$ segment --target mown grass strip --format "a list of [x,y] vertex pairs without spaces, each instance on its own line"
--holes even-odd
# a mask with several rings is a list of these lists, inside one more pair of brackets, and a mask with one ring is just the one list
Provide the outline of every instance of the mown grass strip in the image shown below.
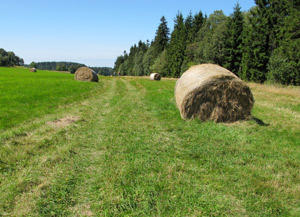
[[[110,81],[106,78],[106,82],[100,81],[100,87],[89,98],[73,104],[74,106],[67,109],[56,109],[57,113],[55,117],[62,117],[69,116],[71,113],[79,118],[75,123],[70,124],[70,127],[61,127],[50,124],[48,115],[45,119],[40,121],[46,124],[37,126],[33,123],[33,127],[28,123],[26,129],[22,131],[22,136],[18,137],[9,137],[2,141],[6,142],[0,147],[1,161],[2,159],[0,182],[1,186],[0,191],[0,213],[16,213],[13,215],[28,215],[33,212],[35,205],[35,199],[40,197],[41,192],[49,187],[55,181],[55,177],[64,173],[67,175],[69,170],[73,164],[68,161],[78,154],[74,150],[74,143],[72,142],[76,134],[76,130],[78,125],[84,124],[89,125],[85,118],[86,114],[90,114],[89,100],[94,101],[90,98],[98,97],[96,93],[102,96],[101,99],[104,99],[108,93]],[[69,168],[65,171],[60,168],[64,165]],[[6,131],[15,131],[12,127]],[[73,180],[70,173],[70,180]],[[54,119],[50,116],[50,120]]]

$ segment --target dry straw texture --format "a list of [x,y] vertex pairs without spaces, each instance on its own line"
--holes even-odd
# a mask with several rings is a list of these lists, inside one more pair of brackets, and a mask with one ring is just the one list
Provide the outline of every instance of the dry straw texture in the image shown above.
[[151,73],[150,76],[150,80],[161,80],[161,78],[160,74],[156,73]]
[[225,68],[212,64],[203,64],[201,65],[193,66],[186,71],[177,82],[175,88],[175,96],[177,105],[183,119],[189,119],[198,118],[204,121],[209,120],[217,122],[234,122],[240,120],[251,118],[251,112],[254,102],[253,96],[250,89],[245,82],[244,82],[231,72]]
[[30,68],[30,72],[36,72],[36,68]]
[[98,75],[91,69],[87,67],[80,67],[80,69],[79,67],[75,73],[75,79],[81,81],[93,81],[98,82]]

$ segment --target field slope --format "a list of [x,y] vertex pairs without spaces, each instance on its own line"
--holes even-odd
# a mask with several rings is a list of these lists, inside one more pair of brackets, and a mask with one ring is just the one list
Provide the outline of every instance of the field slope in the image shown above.
[[35,117],[33,121],[26,121],[3,130],[0,136],[0,215],[7,216],[187,216],[213,215],[246,216],[300,216],[300,107],[300,88],[265,86],[250,83],[256,101],[253,113],[255,119],[232,124],[203,123],[199,121],[183,121],[175,105],[174,96],[175,80],[164,80],[156,82],[141,78],[101,78],[99,83],[84,83],[93,89],[93,94],[89,94],[63,106],[55,108],[54,112]]

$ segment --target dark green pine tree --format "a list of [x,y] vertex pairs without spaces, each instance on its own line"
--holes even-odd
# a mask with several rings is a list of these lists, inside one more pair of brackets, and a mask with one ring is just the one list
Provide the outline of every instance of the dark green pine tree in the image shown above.
[[133,75],[137,76],[144,75],[143,57],[147,50],[147,46],[144,42],[140,41],[139,41],[138,45],[137,50],[134,56],[133,63],[134,64],[132,70]]
[[119,70],[114,70],[114,72],[118,73],[119,71],[122,76],[124,75],[128,75],[128,58],[129,56],[125,50],[124,51],[123,56],[119,57],[122,59],[120,61],[122,62],[120,63],[118,68],[117,69]]
[[225,67],[230,70],[234,73],[238,75],[239,71],[240,71],[241,67],[240,67],[242,59],[242,35],[243,31],[244,19],[239,3],[237,3],[234,9],[233,13],[228,19],[227,29],[225,35],[226,35],[225,48],[225,55],[224,59],[225,59],[224,67]]
[[275,10],[279,12],[282,16],[279,16],[276,32],[278,35],[279,43],[279,47],[275,49],[270,58],[268,66],[269,71],[268,74],[268,79],[274,82],[286,84],[300,85],[300,25],[300,1],[284,0],[279,2],[283,5],[277,4]]
[[185,23],[185,28],[187,35],[187,44],[192,43],[194,39],[193,25],[194,23],[194,16],[193,18],[191,11],[185,20],[184,25]]
[[143,62],[144,74],[145,75],[150,75],[151,71],[152,72],[150,68],[153,64],[156,57],[157,58],[157,56],[155,56],[154,46],[150,46],[147,50],[143,57],[142,64]]
[[133,44],[135,45],[131,47],[129,53],[127,61],[126,59],[127,63],[127,70],[126,74],[129,75],[134,75],[133,71],[134,63],[134,59],[136,54],[139,50],[136,44]]
[[159,55],[167,46],[169,41],[170,30],[167,25],[167,22],[164,16],[162,16],[160,20],[161,23],[160,24],[156,32],[156,35],[153,43],[155,55]]
[[174,21],[174,29],[171,35],[170,43],[167,49],[166,59],[167,61],[167,76],[178,77],[180,76],[181,68],[182,65],[184,60],[186,45],[187,36],[184,21],[182,14],[183,13],[178,13]]
[[189,37],[192,37],[192,42],[195,42],[195,40],[197,36],[199,31],[205,22],[206,19],[205,18],[203,15],[203,14],[200,10],[200,12],[194,15],[192,27],[191,34],[193,35]]
[[269,48],[270,52],[268,53],[272,54],[273,51],[278,48],[280,43],[283,38],[282,35],[283,31],[283,27],[286,25],[285,20],[285,18],[290,16],[290,9],[294,8],[293,4],[294,2],[298,2],[300,1],[288,0],[269,0],[269,5],[270,3],[269,10],[269,15],[268,20],[269,18],[270,39]]
[[243,35],[243,54],[241,68],[242,66],[242,78],[262,83],[266,80],[267,68],[268,63],[271,51],[269,46],[270,44],[271,35],[270,12],[270,7],[269,0],[255,0],[256,5],[251,11],[250,22],[250,26],[246,30]]
[[242,76],[247,79],[263,83],[266,79],[267,71],[270,58],[274,50],[278,48],[282,39],[282,26],[284,26],[284,18],[288,16],[288,9],[292,2],[298,2],[300,1],[286,0],[255,0],[256,6],[250,11],[251,15],[249,19],[250,24],[244,32],[243,41],[246,43],[243,43],[244,51],[243,49],[242,68]]
[[187,43],[185,52],[184,61],[181,67],[181,73],[184,73],[190,66],[194,65],[197,61],[195,57],[198,46],[199,43],[196,42],[196,38],[198,34],[199,31],[203,25],[205,21],[205,19],[203,16],[202,12],[200,11],[201,12],[197,13],[192,17],[191,12],[188,16],[185,21],[185,25],[187,34]]
[[[119,56],[118,56],[114,64],[114,69],[113,67],[114,72],[119,72],[119,68],[120,66],[125,60],[123,55]],[[124,56],[126,53],[126,51],[124,51]]]

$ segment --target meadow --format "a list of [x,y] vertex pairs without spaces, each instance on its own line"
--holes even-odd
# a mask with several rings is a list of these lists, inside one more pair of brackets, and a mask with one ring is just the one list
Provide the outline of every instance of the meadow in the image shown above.
[[76,82],[71,74],[42,71],[31,73],[21,68],[0,68],[0,216],[300,216],[300,87],[294,87],[249,83],[254,96],[253,119],[229,124],[208,122],[202,122],[198,120],[183,121],[175,104],[174,93],[175,80],[151,81],[145,78],[123,77],[99,77],[99,83]]
[[72,79],[74,75],[63,73],[54,73],[50,71],[42,71],[35,73],[29,72],[29,70],[25,68],[6,68],[2,67],[0,70],[0,86],[1,94],[0,103],[1,109],[0,120],[0,131],[23,122],[55,111],[56,107],[63,104],[69,104],[82,98],[86,97],[88,92],[96,86],[92,84],[78,83],[75,85]]

